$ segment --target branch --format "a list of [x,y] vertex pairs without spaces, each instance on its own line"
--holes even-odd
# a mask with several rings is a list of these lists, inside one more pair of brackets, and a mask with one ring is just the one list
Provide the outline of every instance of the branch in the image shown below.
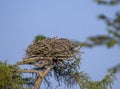
[[34,64],[32,65],[36,66],[40,68],[44,66],[49,64],[49,62],[47,61],[45,61],[41,64]]
[[41,76],[46,75],[47,75],[47,74],[54,66],[55,65],[51,65],[47,67],[45,71],[41,73]]
[[[34,57],[30,58],[23,58],[23,61],[19,62],[18,62],[12,66],[22,65],[27,64],[32,64],[36,62],[43,61],[47,60],[50,61],[54,59],[54,57]],[[72,57],[68,59],[67,57],[59,57],[61,58],[56,58],[56,60],[62,60],[60,61],[64,60],[68,60],[73,58]]]
[[49,72],[54,66],[55,65],[51,65],[47,67],[45,71],[41,72],[41,73],[38,77],[35,83],[34,89],[39,89],[40,85],[41,85],[42,81]]
[[15,72],[19,72],[26,73],[35,73],[40,74],[42,72],[35,70],[28,70],[24,69],[26,70],[15,70]]
[[41,61],[46,60],[50,59],[49,60],[51,59],[48,57],[33,57],[31,58],[23,58],[23,61],[19,62],[18,62],[12,66],[14,66],[21,65],[33,63],[43,60]]

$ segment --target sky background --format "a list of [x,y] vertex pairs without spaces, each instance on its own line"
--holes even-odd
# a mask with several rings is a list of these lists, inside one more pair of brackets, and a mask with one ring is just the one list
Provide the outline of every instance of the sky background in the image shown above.
[[[8,60],[8,63],[13,64],[17,62],[22,60],[22,59],[25,55],[25,50],[27,47],[32,41],[36,35],[41,34],[46,35],[44,36],[52,37],[56,36],[66,38],[82,41],[86,41],[87,36],[94,36],[100,34],[106,34],[106,24],[102,21],[97,18],[99,14],[103,13],[111,18],[114,17],[114,13],[119,10],[120,10],[120,5],[114,6],[113,7],[107,6],[98,5],[91,0],[38,0],[0,0],[0,60],[5,61],[3,60]],[[119,63],[120,63],[120,49],[117,45],[113,48],[109,49],[105,47],[101,46],[88,49],[90,48],[82,48],[81,52],[85,52],[82,56],[83,59],[82,62],[80,71],[84,71],[90,75],[91,79],[95,80],[99,80],[103,78],[103,76],[107,73],[107,69],[112,67]],[[119,79],[114,83],[113,89],[120,89],[120,76],[118,76]],[[80,89],[77,86],[76,89]]]

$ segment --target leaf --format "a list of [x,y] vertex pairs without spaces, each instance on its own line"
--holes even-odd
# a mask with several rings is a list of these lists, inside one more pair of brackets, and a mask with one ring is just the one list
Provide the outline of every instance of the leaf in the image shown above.
[[34,38],[34,42],[38,42],[37,41],[46,39],[47,37],[42,35],[38,35]]
[[104,15],[99,15],[98,18],[101,19],[106,19],[106,16]]
[[110,40],[107,44],[108,47],[113,47],[115,45],[116,41],[112,39],[113,40]]

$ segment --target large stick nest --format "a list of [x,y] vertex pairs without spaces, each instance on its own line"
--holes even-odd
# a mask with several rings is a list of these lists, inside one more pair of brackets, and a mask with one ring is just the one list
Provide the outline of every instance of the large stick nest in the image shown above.
[[26,51],[26,56],[27,58],[36,57],[36,56],[39,57],[52,57],[53,61],[55,59],[59,60],[62,59],[67,60],[74,57],[79,53],[79,49],[77,49],[77,47],[72,44],[69,40],[61,38],[46,38],[48,39],[39,40],[36,42],[32,42],[28,47]]

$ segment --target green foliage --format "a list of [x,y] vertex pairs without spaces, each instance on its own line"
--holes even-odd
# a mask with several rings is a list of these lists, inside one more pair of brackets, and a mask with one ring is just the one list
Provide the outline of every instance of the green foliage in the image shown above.
[[78,85],[79,83],[80,89],[108,89],[108,88],[112,89],[112,87],[113,83],[116,78],[114,73],[112,72],[108,73],[102,80],[98,81],[94,81],[90,80],[90,78],[86,73],[82,72],[77,72],[73,74],[73,78],[74,78],[76,82],[77,80]]
[[108,72],[111,72],[115,74],[119,72],[120,72],[120,64],[117,65],[109,69],[108,68]]
[[116,41],[112,39],[113,40],[110,40],[107,44],[108,47],[113,47],[115,45]]
[[93,0],[99,4],[108,5],[115,5],[120,3],[120,0]]
[[112,89],[112,86],[115,79],[116,79],[114,73],[110,72],[112,73],[107,74],[101,81],[89,81],[88,85],[86,89],[108,89],[108,88]]
[[9,65],[8,65],[6,61],[5,62],[1,62],[0,60],[0,89],[24,89],[23,86],[24,81],[23,80],[21,74],[17,73],[14,73],[13,70],[18,68],[16,66],[16,68]]
[[37,41],[46,39],[47,37],[43,35],[37,35],[34,40],[34,42],[38,42]]
[[71,43],[76,47],[80,46],[81,45],[79,41],[77,40],[70,40]]
[[[85,45],[82,46],[92,47],[100,45],[105,45],[110,48],[110,47],[114,47],[112,46],[116,45],[120,46],[120,14],[118,11],[115,16],[115,18],[109,18],[106,16],[102,14],[98,16],[98,18],[104,21],[105,21],[105,22],[107,26],[107,34],[100,35],[89,37],[88,36],[88,40]],[[88,81],[85,84],[85,85],[83,89],[108,89],[108,88],[112,89],[113,82],[117,79],[116,78],[115,74],[119,72],[120,72],[120,64],[118,64],[118,65],[112,68],[110,68],[108,73],[102,80],[98,81],[93,81],[89,79],[85,81]],[[98,4],[107,5],[114,5],[119,4],[120,0],[95,0]]]
[[[74,85],[78,84],[76,80],[73,75],[74,74],[75,76],[75,73],[79,73],[79,70],[80,66],[79,65],[81,60],[78,56],[78,58],[75,58],[68,61],[64,61],[60,62],[54,66],[54,67],[44,79],[43,82],[44,80],[44,84],[48,85],[46,87],[46,89],[53,88],[51,84],[51,80],[50,82],[49,78],[54,77],[54,81],[55,79],[54,83],[56,81],[57,82],[59,86],[64,83],[68,88],[69,89],[73,87]],[[33,68],[40,71],[45,69],[45,67],[40,68],[38,67]]]
[[98,18],[101,19],[106,19],[106,16],[104,15],[99,15]]
[[115,40],[115,39],[109,36],[104,35],[101,35],[92,37],[87,38],[90,40],[85,44],[92,45],[90,47],[101,45],[105,45],[110,48],[110,47],[114,47],[113,46],[118,44],[119,46],[119,42],[118,41],[120,40]]
[[105,22],[107,26],[107,34],[100,35],[89,37],[88,36],[88,40],[86,44],[88,44],[83,46],[86,46],[91,47],[99,45],[105,45],[110,48],[115,46],[116,45],[120,46],[120,14],[118,11],[115,16],[115,18],[111,18],[113,19],[106,17],[108,16],[106,16],[102,14],[98,16],[99,18],[100,19],[104,21],[105,21]]

